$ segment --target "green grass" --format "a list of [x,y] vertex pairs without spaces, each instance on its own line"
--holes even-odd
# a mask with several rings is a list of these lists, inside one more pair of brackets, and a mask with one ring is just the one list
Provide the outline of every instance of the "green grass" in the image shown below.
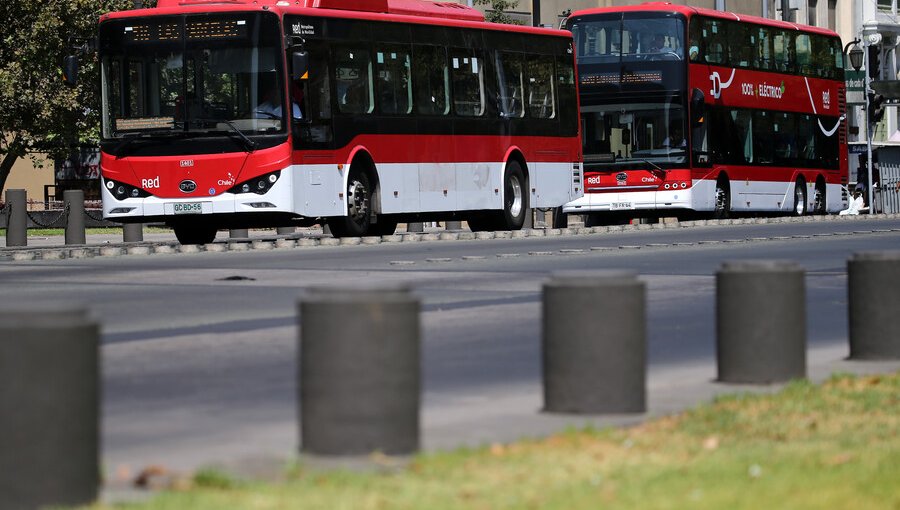
[[899,509],[900,503],[900,375],[857,377],[839,374],[820,386],[795,381],[776,395],[732,395],[676,416],[659,419],[630,429],[574,430],[544,439],[418,456],[406,469],[376,473],[322,472],[298,466],[287,472],[288,481],[276,484],[236,481],[220,473],[205,470],[179,491],[162,493],[148,502],[115,508],[223,510],[303,509],[352,510],[379,509],[723,509]]

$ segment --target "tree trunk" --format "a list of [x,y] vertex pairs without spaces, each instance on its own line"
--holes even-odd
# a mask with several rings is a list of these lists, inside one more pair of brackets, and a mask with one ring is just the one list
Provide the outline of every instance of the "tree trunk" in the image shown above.
[[0,162],[0,201],[2,201],[2,194],[5,188],[6,182],[9,175],[14,164],[20,157],[17,150],[9,150],[3,157],[2,162]]

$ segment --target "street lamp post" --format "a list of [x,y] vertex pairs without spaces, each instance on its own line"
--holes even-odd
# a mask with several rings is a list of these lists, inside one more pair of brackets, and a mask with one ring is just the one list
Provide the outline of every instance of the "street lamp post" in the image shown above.
[[874,92],[870,85],[872,80],[870,68],[869,49],[870,46],[879,44],[881,41],[881,35],[877,33],[873,33],[868,35],[865,39],[866,50],[863,56],[865,60],[865,92],[867,155],[867,180],[868,214],[874,214],[874,201],[872,140],[873,136],[871,122],[870,107],[870,95]]

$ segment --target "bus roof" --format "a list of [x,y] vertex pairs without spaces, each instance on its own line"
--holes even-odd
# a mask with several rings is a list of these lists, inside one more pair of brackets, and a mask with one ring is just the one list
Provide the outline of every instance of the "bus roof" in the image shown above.
[[581,10],[571,13],[570,18],[578,16],[622,12],[643,12],[654,11],[679,13],[688,17],[696,15],[768,26],[778,28],[792,29],[808,33],[814,33],[831,36],[838,37],[836,32],[823,28],[750,15],[738,14],[731,12],[725,12],[711,9],[674,4],[669,2],[646,2],[641,4],[625,6],[594,8]]
[[483,14],[477,10],[452,1],[410,0],[158,0],[156,8],[150,8],[112,12],[101,16],[101,21],[139,16],[172,14],[258,10],[267,10],[290,14],[337,17],[466,27],[491,30],[571,37],[569,31],[517,25],[511,25],[485,22]]

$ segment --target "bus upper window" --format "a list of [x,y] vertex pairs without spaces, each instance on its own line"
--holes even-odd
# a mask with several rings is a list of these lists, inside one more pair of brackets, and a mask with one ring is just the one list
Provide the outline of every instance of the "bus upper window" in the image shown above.
[[446,50],[440,47],[414,45],[413,52],[415,65],[413,67],[413,84],[416,100],[416,106],[419,113],[429,115],[445,115],[449,113],[450,107],[448,90],[449,86],[449,73]]
[[794,50],[793,37],[787,32],[783,30],[773,30],[773,51],[775,66],[774,70],[781,72],[794,72]]
[[483,58],[472,55],[470,50],[453,50],[450,55],[453,90],[454,108],[457,114],[461,116],[482,116],[485,111]]
[[795,37],[797,70],[800,74],[809,75],[814,75],[814,71],[812,51],[810,40],[810,36],[806,34],[800,34]]
[[763,70],[772,70],[774,65],[773,57],[771,31],[765,27],[757,27],[752,29],[756,34],[756,51],[755,68]]
[[704,22],[703,37],[706,41],[705,56],[705,61],[710,64],[725,64],[727,57],[727,41],[725,36],[724,23],[720,21],[708,19]]
[[335,59],[335,78],[338,108],[341,113],[359,114],[370,113],[374,110],[373,100],[372,63],[368,50],[357,48],[336,48],[334,53]]

